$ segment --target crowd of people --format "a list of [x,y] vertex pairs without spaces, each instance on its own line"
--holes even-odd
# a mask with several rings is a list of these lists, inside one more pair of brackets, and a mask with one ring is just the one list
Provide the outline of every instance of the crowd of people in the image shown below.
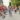
[[[8,10],[6,6],[2,5],[0,5],[0,15],[5,17],[6,12],[9,11],[9,16],[12,16],[12,11],[15,12],[15,15],[17,11],[18,13],[18,10],[20,15],[20,6],[15,6],[17,7],[13,6],[8,6]],[[2,14],[2,12],[3,12],[3,13]]]
[[12,11],[14,11],[16,15],[16,12],[19,12],[20,15],[20,6],[15,6],[17,7],[13,6],[9,6],[9,14],[12,14],[11,10]]

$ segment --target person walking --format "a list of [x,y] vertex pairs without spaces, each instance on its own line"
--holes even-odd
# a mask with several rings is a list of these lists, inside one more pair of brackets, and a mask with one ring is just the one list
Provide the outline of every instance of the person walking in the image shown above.
[[9,10],[9,16],[12,16],[11,7],[10,5]]

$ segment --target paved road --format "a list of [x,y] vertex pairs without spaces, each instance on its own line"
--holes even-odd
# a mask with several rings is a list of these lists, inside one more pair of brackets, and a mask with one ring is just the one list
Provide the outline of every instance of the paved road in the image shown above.
[[18,11],[16,14],[13,14],[12,12],[12,16],[9,16],[9,14],[5,16],[5,19],[2,19],[2,17],[0,17],[0,20],[20,20],[20,16]]
[[20,20],[20,15],[14,15],[11,17],[7,15],[4,20]]

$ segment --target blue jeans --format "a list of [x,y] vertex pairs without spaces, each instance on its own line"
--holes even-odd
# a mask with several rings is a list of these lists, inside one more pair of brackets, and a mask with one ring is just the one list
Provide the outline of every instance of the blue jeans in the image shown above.
[[12,13],[10,9],[9,11],[9,15],[12,16]]

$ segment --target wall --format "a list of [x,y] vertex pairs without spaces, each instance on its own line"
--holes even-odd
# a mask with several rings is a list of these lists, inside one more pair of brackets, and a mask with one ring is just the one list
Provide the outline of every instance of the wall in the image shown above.
[[8,7],[9,5],[9,0],[3,0],[3,5],[4,5]]

